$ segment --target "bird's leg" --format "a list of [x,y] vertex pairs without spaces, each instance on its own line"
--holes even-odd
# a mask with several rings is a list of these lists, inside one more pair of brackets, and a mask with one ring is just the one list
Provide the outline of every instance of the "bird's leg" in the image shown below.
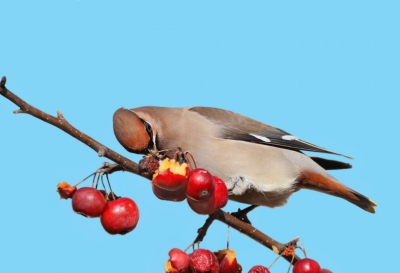
[[180,163],[178,164],[182,164],[187,162],[185,154],[182,150],[181,147],[179,147],[175,150],[174,155],[174,160],[178,162]]
[[231,215],[240,220],[246,223],[251,225],[251,223],[247,216],[248,213],[257,207],[259,206],[257,205],[252,205],[242,210],[239,208],[237,212],[235,212],[231,213]]
[[162,160],[167,157],[173,152],[176,150],[172,149],[166,149],[164,150],[159,150],[161,151],[156,150],[152,151],[149,151],[151,155],[160,160]]

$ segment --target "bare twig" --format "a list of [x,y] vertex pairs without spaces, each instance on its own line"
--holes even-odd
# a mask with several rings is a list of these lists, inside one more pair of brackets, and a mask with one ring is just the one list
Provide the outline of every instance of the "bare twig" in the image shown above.
[[124,168],[120,165],[116,164],[112,164],[108,162],[103,162],[103,166],[99,168],[96,172],[97,173],[111,174],[117,171],[124,171]]
[[[201,242],[205,236],[209,227],[210,227],[214,220],[220,221],[235,229],[268,248],[279,255],[281,255],[286,249],[290,245],[292,241],[286,244],[280,243],[258,230],[253,226],[238,219],[230,214],[225,212],[221,210],[217,210],[207,218],[205,224],[198,230],[198,234],[199,233],[194,242],[195,243]],[[301,259],[296,255],[294,257],[291,255],[282,255],[288,262],[293,262],[293,264]]]
[[68,122],[60,111],[57,111],[57,117],[52,116],[32,106],[14,94],[5,87],[6,77],[3,75],[0,85],[0,94],[21,108],[13,113],[25,113],[33,116],[62,130],[88,146],[97,152],[99,156],[103,156],[113,161],[119,165],[125,170],[131,172],[149,179],[150,177],[148,173],[143,173],[139,168],[138,164],[119,154],[100,143],[77,129]]
[[[118,164],[116,165],[108,163],[104,163],[102,168],[101,168],[96,172],[102,172],[106,174],[110,174],[115,171],[119,171],[124,170],[138,175],[151,180],[151,174],[143,171],[139,168],[138,164],[126,158],[112,150],[75,128],[66,120],[61,111],[57,111],[57,117],[52,116],[28,104],[5,87],[7,77],[3,76],[0,82],[0,94],[12,102],[21,109],[14,111],[14,113],[25,113],[33,116],[62,130],[76,139],[85,144],[97,152],[99,156],[103,156]],[[254,240],[272,250],[279,255],[287,248],[288,244],[282,244],[274,240],[250,225],[221,210],[219,210],[210,215],[211,219],[207,219],[206,223],[199,231],[203,232],[203,235],[200,234],[196,239],[197,242],[201,241],[204,237],[208,228],[214,220],[220,221],[245,234]],[[284,256],[284,258],[290,262],[293,258],[294,263],[300,259],[296,256]]]

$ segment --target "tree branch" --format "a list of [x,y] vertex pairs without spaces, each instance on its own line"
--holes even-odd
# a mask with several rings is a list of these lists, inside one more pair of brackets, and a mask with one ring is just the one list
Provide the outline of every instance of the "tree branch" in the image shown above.
[[140,170],[138,164],[119,154],[85,134],[77,129],[68,122],[59,109],[57,112],[57,117],[52,116],[32,106],[14,94],[5,87],[7,77],[3,76],[0,82],[0,94],[21,108],[13,113],[23,113],[31,115],[62,130],[73,137],[85,144],[97,152],[99,156],[105,157],[122,166],[125,171],[131,172],[146,178],[150,180],[151,176],[147,173],[145,173]]
[[[199,235],[195,239],[194,243],[201,242],[205,236],[208,229],[212,224],[215,219],[222,222],[242,233],[246,235],[252,239],[268,248],[279,255],[289,246],[291,242],[284,244],[278,242],[255,228],[255,227],[240,220],[230,214],[225,212],[222,210],[217,210],[207,218],[205,223],[198,231]],[[295,256],[289,255],[285,256],[281,256],[286,259],[289,263],[293,261],[293,264],[301,259],[296,255]]]
[[[105,167],[113,167],[111,172],[122,170],[130,172],[151,180],[152,175],[140,169],[138,164],[119,154],[80,131],[73,126],[66,120],[61,111],[57,111],[57,117],[52,116],[32,106],[14,94],[5,87],[7,77],[3,76],[0,82],[0,94],[12,102],[20,108],[13,113],[23,113],[31,115],[64,131],[65,132],[96,151],[99,156],[103,156],[118,164],[120,167],[108,165]],[[221,210],[219,210],[210,215],[213,219],[206,228],[203,228],[204,235],[214,219],[220,221],[245,234],[254,240],[272,250],[277,254],[281,254],[289,244],[282,244],[274,240],[250,225]],[[284,258],[290,262],[292,260],[292,256],[284,256]],[[294,256],[294,263],[298,261],[300,257]]]

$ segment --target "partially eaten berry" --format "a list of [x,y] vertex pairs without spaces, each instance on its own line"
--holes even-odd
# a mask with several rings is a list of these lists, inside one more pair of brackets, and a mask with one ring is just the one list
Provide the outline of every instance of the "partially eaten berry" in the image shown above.
[[174,248],[173,249],[169,251],[169,260],[166,262],[165,267],[165,272],[168,273],[184,273],[188,272],[189,266],[189,255],[185,252],[181,251],[180,249]]
[[72,198],[73,195],[77,189],[76,186],[71,186],[66,182],[62,182],[57,185],[57,192],[59,193],[60,197],[60,199],[67,199]]
[[219,264],[220,270],[219,268],[219,273],[241,273],[242,269],[241,265],[237,262],[236,256],[236,252],[233,250],[227,249],[223,249],[225,250],[219,250],[216,254]]
[[154,184],[152,184],[152,188],[153,192],[156,196],[158,198],[162,200],[166,200],[171,201],[178,202],[182,201],[186,199],[185,189],[185,185],[184,185],[176,190],[169,191],[159,187]]
[[160,188],[171,191],[176,190],[182,187],[186,182],[188,176],[189,168],[185,162],[181,164],[173,159],[167,158],[160,162],[159,168],[156,171],[153,176],[152,183]]

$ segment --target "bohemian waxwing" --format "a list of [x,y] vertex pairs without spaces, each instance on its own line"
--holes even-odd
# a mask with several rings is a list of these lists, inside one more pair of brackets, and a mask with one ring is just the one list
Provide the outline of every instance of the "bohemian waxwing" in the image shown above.
[[121,108],[116,111],[113,117],[114,132],[117,139],[124,148],[131,152],[142,154],[156,154],[162,150],[175,150],[179,147],[184,151],[191,152],[198,166],[205,169],[224,180],[230,192],[230,199],[243,203],[273,207],[285,205],[289,197],[295,192],[301,189],[311,189],[342,198],[369,212],[374,213],[376,204],[368,198],[342,184],[325,170],[352,168],[347,163],[315,157],[310,157],[300,151],[320,152],[341,155],[302,140],[284,131],[233,112],[217,108],[203,107],[175,108],[153,107],[140,107],[129,110]]

